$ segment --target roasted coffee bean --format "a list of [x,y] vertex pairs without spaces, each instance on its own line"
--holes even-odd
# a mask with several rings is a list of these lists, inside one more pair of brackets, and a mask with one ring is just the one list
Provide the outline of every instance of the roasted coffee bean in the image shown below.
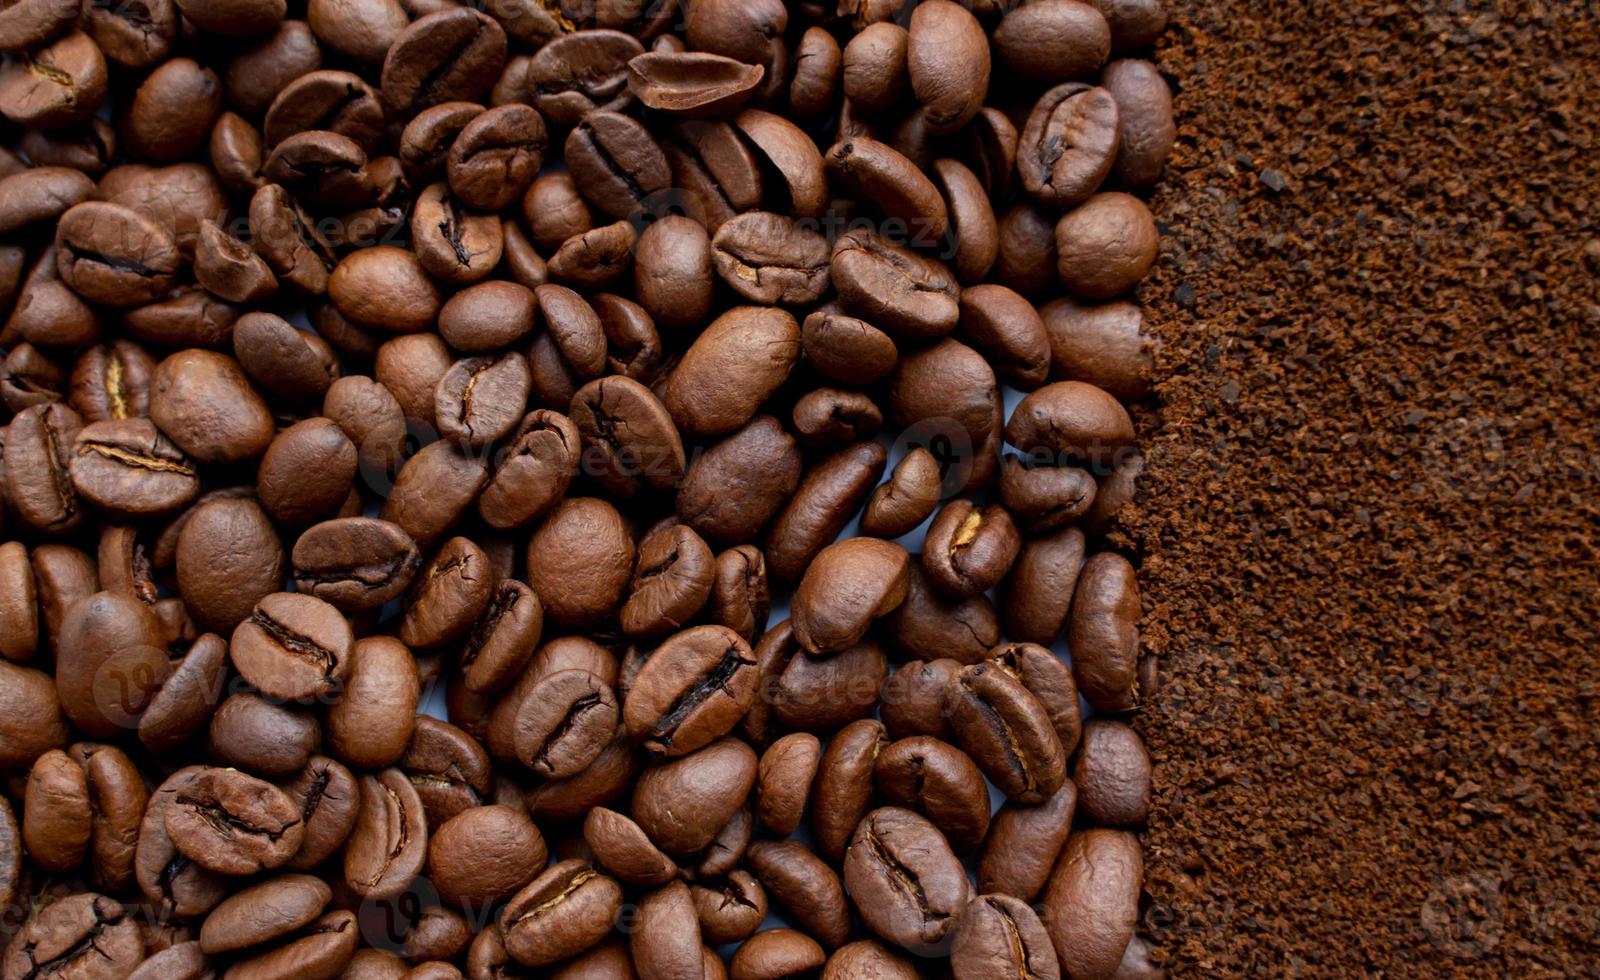
[[553,39],[535,52],[528,68],[532,102],[539,111],[558,126],[574,126],[594,111],[616,112],[626,108],[633,98],[628,82],[628,63],[643,52],[643,46],[632,35],[616,30],[579,30]]
[[1056,792],[1065,777],[1066,753],[1044,707],[1017,678],[995,664],[976,664],[963,669],[947,688],[945,709],[957,740],[995,785],[1011,798],[1023,803],[1039,803]]
[[481,353],[501,349],[519,341],[532,331],[537,304],[532,290],[513,282],[491,280],[464,289],[445,302],[438,315],[439,334],[455,349],[470,353]]
[[914,163],[891,146],[866,137],[855,137],[838,142],[828,151],[827,160],[830,172],[855,194],[869,201],[888,218],[903,223],[905,240],[916,244],[936,242],[945,235],[949,225],[949,217],[945,200],[936,186]]
[[764,178],[755,152],[733,125],[721,122],[695,121],[674,126],[666,150],[675,183],[684,189],[683,204],[690,217],[712,233],[735,214],[758,206],[763,196]]
[[529,187],[523,196],[521,210],[534,243],[542,250],[553,251],[569,238],[594,228],[594,220],[587,204],[579,193],[569,173],[550,173],[537,178]]
[[497,22],[471,9],[453,8],[419,18],[399,34],[383,60],[381,89],[383,102],[390,110],[406,119],[431,106],[450,101],[475,101],[490,89],[506,59],[506,35]]
[[1113,49],[1119,51],[1129,51],[1148,47],[1166,29],[1167,17],[1163,4],[1155,0],[1091,0],[1092,4],[1105,16],[1111,28]]
[[1133,937],[1138,915],[1138,901],[1143,879],[1143,862],[1137,838],[1129,832],[1096,828],[1083,830],[1070,836],[1052,875],[1042,900],[1041,917],[1048,929],[1064,974],[1071,976],[1112,976],[1118,968],[1125,950]]
[[598,806],[589,812],[583,823],[583,838],[602,865],[621,880],[630,884],[651,886],[663,884],[678,876],[678,866],[654,845],[637,823],[621,813]]
[[705,850],[699,864],[694,870],[697,875],[707,878],[729,875],[744,859],[755,833],[756,821],[750,807],[746,805],[735,811]]
[[209,633],[197,638],[154,695],[139,720],[138,733],[140,741],[153,750],[159,751],[175,748],[195,735],[207,724],[220,702],[229,662],[227,643],[219,636]]
[[843,540],[822,550],[807,568],[793,599],[793,628],[796,639],[809,653],[821,656],[849,649],[861,640],[874,620],[893,610],[905,599],[908,555],[899,545],[870,538]]
[[988,793],[982,775],[970,757],[946,742],[922,735],[893,742],[879,754],[875,767],[875,780],[884,799],[891,804],[923,813],[949,839],[951,847],[963,854],[973,852],[981,843],[989,826],[990,808]]
[[73,442],[70,468],[73,487],[79,497],[115,516],[138,516],[165,513],[187,504],[199,493],[198,470],[169,439],[162,435],[148,419],[132,418],[92,423],[80,430]]
[[192,349],[173,354],[158,364],[153,378],[150,401],[150,418],[186,455],[202,463],[228,463],[261,457],[275,435],[271,413],[234,359],[211,351]]
[[633,637],[655,637],[679,629],[700,611],[710,597],[715,569],[711,551],[697,534],[687,526],[675,524],[650,533],[641,541],[628,596],[620,612],[620,620],[624,632]]
[[410,740],[420,694],[417,667],[408,648],[390,637],[369,637],[357,641],[351,649],[347,678],[336,702],[327,711],[327,740],[330,751],[347,763],[360,768],[375,769],[396,764]]
[[945,486],[971,491],[987,483],[998,464],[998,448],[1001,408],[997,380],[991,366],[974,350],[951,338],[947,338],[902,357],[891,377],[888,402],[889,416],[894,423],[907,429],[921,424],[932,431],[930,446],[941,438],[952,440],[957,447],[953,454]]
[[497,528],[522,526],[540,517],[559,502],[577,469],[581,452],[581,434],[569,419],[557,413],[540,409],[525,417],[517,430],[497,471],[478,502],[478,510],[487,524]]
[[1003,607],[1007,633],[1016,639],[1041,644],[1052,644],[1067,621],[1085,546],[1082,532],[1073,527],[1031,539],[1023,545],[1005,587]]
[[649,108],[684,117],[698,117],[731,114],[752,96],[764,73],[762,66],[745,64],[735,59],[706,52],[654,52],[635,56],[628,63],[628,88],[638,100]]
[[72,369],[68,402],[88,423],[149,415],[151,376],[155,368],[155,361],[137,344],[123,339],[91,348],[78,358]]
[[335,608],[315,596],[277,592],[260,600],[248,618],[234,630],[230,648],[230,659],[248,682],[267,696],[288,700],[308,699],[331,692],[342,683],[349,670],[352,636],[348,623]]
[[78,599],[88,597],[99,590],[96,562],[79,549],[70,545],[42,544],[34,547],[30,556],[45,633],[53,649],[58,646],[68,611]]
[[789,87],[790,110],[797,118],[810,119],[822,116],[834,105],[841,86],[843,66],[842,50],[837,40],[824,28],[814,25],[808,27],[795,47],[794,62],[794,74]]
[[1119,115],[1116,101],[1108,90],[1070,81],[1047,91],[1036,103],[1019,138],[1018,168],[1023,188],[1038,202],[1057,208],[1075,206],[1087,200],[1103,184],[1117,158]]
[[870,437],[882,427],[883,413],[871,398],[863,393],[822,387],[809,392],[796,401],[793,413],[793,424],[800,441],[808,448],[832,448]]
[[406,590],[421,565],[416,544],[398,525],[371,517],[336,518],[310,527],[296,542],[293,555],[296,589],[322,599],[348,612],[375,609]]
[[989,42],[976,18],[966,7],[944,0],[934,0],[920,5],[910,19],[907,68],[915,97],[925,108],[925,115],[930,131],[939,134],[955,132],[967,123],[981,108],[989,86],[990,66]]
[[448,180],[452,193],[469,207],[491,211],[501,210],[521,197],[540,169],[547,140],[544,120],[534,108],[519,103],[497,106],[473,118],[465,124],[450,145],[446,161]]
[[[499,917],[506,951],[520,964],[533,967],[542,966],[576,955],[600,942],[611,930],[621,909],[622,889],[618,883],[585,860],[568,860],[552,865],[507,902]],[[688,891],[681,883],[675,887]]]
[[1158,342],[1145,331],[1142,313],[1134,304],[1122,300],[1088,307],[1064,297],[1047,304],[1040,311],[1049,341],[1053,377],[1085,381],[1102,388],[1124,401],[1138,400],[1147,393]]
[[1119,148],[1113,171],[1120,185],[1125,188],[1145,188],[1159,181],[1176,136],[1170,89],[1155,66],[1149,62],[1136,59],[1121,59],[1107,65],[1100,83],[1114,98],[1118,106]]
[[206,743],[207,754],[217,763],[274,778],[286,777],[304,768],[322,739],[321,727],[316,716],[247,691],[234,694],[222,703],[210,720]]
[[670,186],[671,173],[664,153],[644,126],[630,117],[606,110],[586,114],[566,139],[565,156],[576,186],[590,203],[616,218],[627,218],[643,205],[647,197]]
[[952,741],[951,715],[946,706],[948,693],[962,669],[962,664],[955,659],[941,658],[919,663],[904,664],[890,676],[883,687],[881,716],[890,736],[897,739],[921,735]]
[[1007,801],[994,816],[980,856],[977,881],[980,890],[1007,894],[1026,902],[1032,902],[1043,890],[1069,833],[1077,799],[1077,787],[1068,779],[1055,794],[1040,804],[1030,806]]
[[1067,381],[1050,384],[1028,395],[1016,408],[1007,422],[1005,436],[1008,443],[1030,453],[1040,451],[1057,462],[1084,461],[1097,466],[1108,466],[1131,447],[1134,435],[1131,419],[1121,404],[1104,390],[1083,382]]
[[944,264],[908,250],[874,231],[852,231],[835,241],[830,267],[833,283],[846,310],[880,326],[913,339],[933,338],[950,332],[957,324],[959,286]]
[[423,964],[434,963],[443,968],[455,969],[440,961],[455,959],[466,951],[472,939],[473,928],[462,914],[438,905],[425,907],[406,933],[403,952],[406,959]]
[[1130,827],[1143,824],[1148,814],[1150,798],[1151,762],[1143,741],[1131,727],[1121,722],[1093,718],[1083,728],[1083,742],[1071,776],[1078,789],[1081,812],[1096,825]]
[[811,826],[818,851],[829,861],[836,862],[841,858],[857,825],[870,807],[873,795],[873,770],[877,754],[888,744],[883,723],[872,719],[861,719],[840,729],[831,740],[819,763],[816,781],[812,790]]
[[1065,215],[1056,225],[1055,238],[1058,270],[1062,283],[1074,294],[1087,300],[1108,300],[1127,292],[1142,279],[1154,263],[1159,247],[1158,233],[1148,208],[1137,198],[1121,192],[1095,194]]
[[941,476],[939,463],[925,447],[915,447],[897,464],[889,480],[875,489],[869,497],[861,518],[861,527],[864,533],[884,538],[897,538],[912,531],[932,514],[941,496]]
[[995,27],[992,40],[996,55],[1007,68],[1018,75],[1050,84],[1091,75],[1104,64],[1111,48],[1111,29],[1104,16],[1095,7],[1077,0],[1047,0],[1009,11]]
[[152,301],[166,292],[172,285],[181,260],[176,243],[162,226],[132,208],[110,202],[88,201],[70,207],[56,225],[57,264],[62,279],[71,289],[93,302],[119,307],[129,307]]
[[281,938],[309,924],[317,918],[333,896],[330,887],[318,878],[303,874],[289,874],[267,880],[239,891],[223,902],[207,916],[200,929],[199,940],[203,951],[212,955],[237,951]]
[[398,336],[385,341],[377,350],[373,367],[375,380],[392,395],[406,418],[436,425],[435,394],[439,383],[454,364],[454,357],[441,335],[432,333],[417,333]]
[[981,508],[966,499],[957,499],[942,507],[929,526],[922,555],[922,566],[935,588],[953,597],[963,597],[985,592],[1000,582],[1009,570],[1021,546],[1021,537],[1005,508],[993,505]]
[[[753,540],[797,489],[802,472],[802,460],[799,448],[777,419],[762,414],[699,454],[689,467],[677,496],[677,515],[691,527],[715,543],[733,543]],[[737,484],[743,491],[737,495],[727,494],[724,489]]]
[[296,527],[309,525],[336,512],[349,496],[357,470],[358,458],[356,447],[334,421],[316,416],[300,422],[280,432],[269,446],[257,471],[256,494],[263,508],[280,523]]
[[765,631],[771,607],[771,598],[766,574],[764,557],[760,549],[752,545],[740,545],[718,554],[714,564],[714,576],[708,608],[709,615],[715,621],[733,630],[752,644]]
[[828,242],[820,233],[793,219],[769,212],[753,211],[730,218],[716,230],[712,255],[718,273],[727,285],[746,299],[757,303],[795,305],[815,302],[827,288],[829,257]]
[[[798,126],[779,115],[756,109],[744,109],[732,122],[783,182],[794,217],[820,219],[827,204],[828,194],[823,157],[813,141]],[[777,77],[769,74],[769,80]]]
[[696,908],[702,936],[706,942],[719,944],[743,941],[757,930],[767,915],[768,903],[765,891],[753,876],[740,869],[720,883],[692,884],[690,890]]
[[0,31],[5,38],[0,44],[6,51],[19,51],[36,46],[53,38],[70,27],[77,18],[79,11],[70,3],[46,0],[33,0],[12,5],[0,15]]
[[721,965],[716,955],[702,946],[698,921],[688,888],[681,882],[674,882],[645,896],[638,908],[637,928],[630,939],[630,952],[640,978],[658,978],[704,976],[708,960]]
[[15,411],[60,399],[65,375],[61,368],[31,344],[23,343],[13,349],[0,364],[0,400],[9,408]]
[[531,380],[526,360],[520,353],[509,352],[498,355],[473,357],[458,360],[439,382],[435,396],[435,416],[442,435],[447,439],[465,448],[480,448],[501,439],[515,427],[525,412]]
[[252,196],[249,208],[249,224],[252,246],[265,261],[280,281],[289,283],[307,295],[321,295],[327,291],[336,260],[332,246],[313,220],[281,185],[266,183]]
[[32,225],[58,220],[65,211],[94,196],[95,182],[83,172],[63,167],[37,166],[0,180],[0,233],[12,235]]
[[775,308],[737,307],[714,320],[691,346],[669,378],[664,401],[679,429],[688,434],[702,436],[731,432],[751,420],[760,404],[781,385],[797,362],[799,351],[799,327],[793,317]]
[[[422,270],[453,285],[465,285],[485,279],[501,261],[503,238],[500,218],[495,215],[470,212],[443,182],[428,186],[419,196],[411,217],[412,251],[421,269],[407,274],[408,283],[414,281],[416,290],[421,291],[427,277],[417,278]],[[438,311],[436,300],[431,310],[424,307],[429,324]],[[369,249],[353,255],[366,255],[375,250]],[[409,314],[423,320],[421,311]]]
[[1020,457],[1008,455],[1002,464],[1000,483],[1002,500],[1007,510],[1026,530],[1034,532],[1048,531],[1068,526],[1084,515],[1092,507],[1098,489],[1094,477],[1088,470],[1074,466],[1031,465]]
[[392,768],[360,780],[360,805],[354,829],[346,845],[343,865],[345,882],[356,894],[377,902],[398,896],[423,868],[427,851],[427,825],[424,810],[415,789],[401,771]]
[[869,813],[856,829],[843,861],[844,885],[861,916],[876,933],[908,950],[925,955],[945,950],[948,936],[971,896],[971,883],[937,827],[915,813],[896,807],[885,807]]
[[55,684],[47,673],[0,660],[0,720],[0,761],[9,769],[26,768],[43,752],[67,743],[67,723],[62,711]]
[[107,67],[101,50],[87,34],[74,31],[18,57],[10,58],[0,70],[0,114],[15,123],[50,128],[61,128],[84,122],[95,115],[106,95],[108,79]]
[[60,626],[56,663],[56,684],[61,706],[70,720],[92,738],[112,738],[130,731],[170,671],[159,623],[148,607],[128,593],[100,592],[71,604]]
[[863,320],[829,312],[819,311],[808,316],[802,325],[801,344],[807,360],[819,370],[831,378],[849,384],[871,384],[887,376],[894,368],[898,355],[894,342],[884,333]]
[[260,599],[280,589],[285,576],[286,557],[281,541],[262,508],[250,498],[229,498],[202,500],[185,520],[177,539],[176,572],[179,589],[192,616],[204,628],[227,633],[251,614]]
[[685,457],[681,439],[668,411],[649,389],[631,378],[610,376],[588,383],[573,396],[570,413],[584,443],[583,469],[613,496],[624,500],[650,488],[665,489],[677,486],[684,478]]
[[771,708],[778,720],[786,726],[813,731],[830,730],[871,715],[876,707],[881,686],[888,674],[888,659],[878,645],[868,639],[854,646],[827,656],[813,656],[802,653],[793,656],[783,670],[771,699]]
[[724,738],[692,753],[655,764],[640,774],[633,797],[631,815],[658,847],[673,855],[693,855],[709,845],[747,798],[756,778],[758,762],[756,755],[746,744],[734,738]]
[[971,977],[975,980],[997,980],[1025,976],[1042,980],[1058,980],[1061,974],[1050,937],[1035,911],[1017,898],[1003,895],[981,895],[966,906],[951,935],[951,968],[964,978]]
[[762,841],[751,846],[747,858],[752,870],[773,898],[786,907],[808,932],[830,948],[836,948],[848,940],[851,926],[850,905],[840,880],[833,870],[798,840]]
[[75,488],[70,471],[74,442],[83,425],[82,419],[70,408],[58,402],[49,402],[25,409],[14,417],[8,427],[3,449],[5,497],[10,509],[28,525],[48,533],[68,532],[82,521],[86,509]]
[[408,460],[398,475],[379,513],[380,518],[395,524],[412,537],[419,548],[430,548],[462,518],[489,480],[486,462],[478,454],[470,454],[446,440],[440,440],[425,447]]
[[907,61],[909,34],[903,26],[886,21],[867,25],[849,39],[842,52],[842,87],[851,107],[868,115],[877,115],[892,109],[908,91]]
[[283,791],[301,812],[304,829],[301,846],[286,866],[300,870],[316,867],[342,847],[355,824],[359,802],[359,790],[355,777],[340,763],[322,756],[313,756],[297,777],[282,787]]
[[275,146],[264,163],[263,174],[269,180],[282,186],[302,202],[324,210],[343,210],[361,206],[372,193],[372,179],[367,169],[367,155],[359,144],[350,138],[334,132],[314,130],[290,135]]
[[195,259],[196,279],[209,291],[232,302],[249,303],[266,299],[277,290],[277,280],[267,263],[246,244],[223,231],[209,218],[202,227]]
[[280,790],[268,783],[233,769],[202,768],[176,786],[165,811],[165,829],[178,851],[201,867],[225,875],[247,875],[284,865],[298,852],[305,830],[300,809]]
[[0,544],[0,656],[11,662],[25,662],[33,658],[38,649],[40,628],[35,579],[26,546],[16,540]]
[[530,882],[545,863],[547,852],[543,837],[526,815],[503,805],[473,807],[449,819],[433,831],[428,843],[428,874],[445,907],[468,912],[482,909],[512,896]]
[[459,813],[488,802],[494,785],[494,778],[489,758],[477,741],[457,727],[427,716],[417,716],[411,740],[398,764],[413,784],[427,812],[429,826],[438,826]]
[[546,677],[534,686],[514,709],[509,722],[508,740],[499,738],[500,725],[491,729],[490,749],[499,757],[514,758],[549,780],[575,776],[596,759],[605,748],[618,723],[619,711],[613,690],[599,678],[585,670],[561,670]]
[[872,442],[862,442],[838,451],[812,467],[776,518],[768,535],[767,554],[769,573],[778,581],[797,581],[811,561],[845,526],[882,475],[887,456],[882,446]]
[[378,246],[354,252],[335,267],[327,284],[328,295],[340,313],[357,323],[401,332],[425,329],[432,326],[441,306],[441,299],[437,289],[423,271],[429,252],[419,252],[423,260],[405,250],[389,246]]
[[763,824],[776,835],[786,837],[793,833],[801,822],[813,780],[817,772],[821,750],[820,743],[815,736],[804,733],[794,733],[778,739],[763,753],[758,766],[757,793],[757,815]]
[[138,922],[125,906],[106,896],[82,891],[49,903],[26,921],[4,954],[3,967],[6,976],[32,977],[54,973],[88,976],[129,976],[145,957],[145,942]]
[[[7,335],[14,334],[32,342],[51,345],[91,343],[98,339],[103,328],[100,314],[61,280],[56,253],[50,249],[42,249],[27,269],[16,289],[16,307],[4,304],[10,314],[4,325]],[[131,333],[138,334],[134,316],[130,313],[128,324]]]
[[823,980],[917,980],[921,975],[911,959],[876,940],[867,939],[854,942],[840,948],[829,957],[821,976]]
[[698,626],[679,633],[666,640],[645,663],[629,690],[623,715],[627,727],[651,752],[670,757],[690,754],[728,733],[745,713],[757,694],[759,676],[750,646],[732,630],[721,626]]
[[751,937],[736,951],[730,964],[731,976],[737,980],[768,980],[779,978],[811,975],[826,962],[826,952],[812,938],[796,930],[779,928],[764,931]]
[[584,628],[596,624],[619,607],[633,568],[634,542],[616,509],[598,498],[570,498],[561,502],[535,531],[528,546],[529,583],[538,595],[550,622],[563,628]]
[[434,648],[457,639],[467,631],[489,605],[494,578],[485,552],[468,538],[455,537],[445,543],[415,581],[410,602],[398,632],[401,641],[415,648]]
[[1090,556],[1079,575],[1068,625],[1068,641],[1073,653],[1073,663],[1078,685],[1091,706],[1102,712],[1121,712],[1136,709],[1140,698],[1137,676],[1139,645],[1140,598],[1133,568],[1125,558],[1109,551]]

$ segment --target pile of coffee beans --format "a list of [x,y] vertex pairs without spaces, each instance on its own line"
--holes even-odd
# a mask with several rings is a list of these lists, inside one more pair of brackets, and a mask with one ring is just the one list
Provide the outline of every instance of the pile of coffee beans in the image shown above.
[[1104,542],[1141,469],[1128,405],[1147,397],[1154,349],[1128,294],[1155,261],[1158,229],[1139,195],[1159,179],[1174,135],[1170,93],[1146,53],[1166,22],[1158,0],[838,0],[491,1],[484,9],[435,0],[0,0],[0,434],[0,903],[6,910],[0,980],[154,978],[1020,978],[1154,977],[1159,959],[1137,934],[1151,759],[1126,718],[1152,689],[1133,565]]

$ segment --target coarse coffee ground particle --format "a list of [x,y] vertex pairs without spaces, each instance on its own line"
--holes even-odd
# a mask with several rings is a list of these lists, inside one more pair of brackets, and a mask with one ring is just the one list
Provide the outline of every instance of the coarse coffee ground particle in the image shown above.
[[1153,209],[1163,226],[1163,260],[1141,295],[1161,339],[1159,406],[1140,421],[1149,460],[1139,499],[1116,542],[1142,557],[1145,643],[1161,657],[1162,689],[1137,722],[1157,762],[1143,927],[1175,975],[1590,976],[1600,973],[1600,750],[1597,746],[1597,489],[1600,473],[1600,147],[1600,7],[1588,0],[1298,3],[1209,0],[1177,4],[1158,61],[1178,88],[1179,145]]

